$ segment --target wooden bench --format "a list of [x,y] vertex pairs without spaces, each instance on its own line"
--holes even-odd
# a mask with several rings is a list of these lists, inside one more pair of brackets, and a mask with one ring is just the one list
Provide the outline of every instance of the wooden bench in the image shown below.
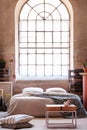
[[[46,121],[46,126],[49,128],[59,127],[63,127],[66,128],[64,127],[68,128],[73,127],[71,128],[76,128],[77,126],[77,110],[76,112],[77,108],[74,104],[73,106],[73,104],[66,106],[63,104],[47,104],[46,107],[46,115],[45,113]],[[71,118],[71,123],[67,122],[68,123],[53,123],[51,122],[50,124],[50,118],[49,117],[51,116],[49,116],[51,112],[64,112],[62,113],[67,112],[73,113],[70,115],[72,115]]]

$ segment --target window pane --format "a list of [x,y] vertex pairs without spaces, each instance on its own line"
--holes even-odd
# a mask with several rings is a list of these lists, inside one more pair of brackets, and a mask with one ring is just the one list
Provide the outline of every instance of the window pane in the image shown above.
[[46,43],[45,41],[45,47],[51,48],[52,47],[52,43]]
[[20,21],[20,26],[19,30],[22,31],[27,31],[27,21]]
[[52,54],[52,49],[45,49],[45,53],[49,53]]
[[61,56],[58,54],[54,54],[53,57],[53,61],[54,65],[57,65],[61,63]]
[[67,59],[69,59],[68,55],[64,54],[66,55],[62,55],[62,64],[69,64],[69,60]]
[[44,33],[42,32],[37,32],[37,41],[40,42],[44,42]]
[[28,75],[33,76],[35,75],[35,65],[29,65],[28,68]]
[[20,64],[24,65],[27,64],[27,55],[25,54],[20,54]]
[[20,40],[19,38],[20,42],[27,42],[27,32],[20,32]]
[[48,54],[45,54],[45,64],[52,64],[52,55]]
[[55,43],[54,42],[53,47],[58,47],[56,48],[60,47],[59,48],[61,47],[61,43],[59,42],[60,43]]
[[53,52],[54,54],[58,53],[56,54],[60,54],[60,49],[54,49]]
[[45,24],[45,31],[52,31],[52,25],[53,27],[52,22],[53,21],[46,21]]
[[31,54],[35,54],[35,49],[28,49],[28,53]]
[[67,49],[62,49],[62,53],[63,53],[66,54],[64,53],[68,54],[69,52],[69,50]]
[[35,55],[33,54],[29,54],[28,57],[28,63],[31,64],[35,64]]
[[56,75],[61,75],[61,67],[59,66],[53,66],[53,73],[56,77]]
[[67,32],[63,32],[62,35],[62,42],[69,42],[69,33]]
[[35,43],[28,43],[28,47],[30,48],[35,47]]
[[62,21],[62,31],[69,31],[69,21]]
[[43,43],[39,43],[37,42],[36,44],[37,48],[39,47],[43,48],[41,47],[44,47],[44,43],[42,42]]
[[35,31],[35,21],[28,21],[28,31]]
[[61,29],[61,25],[60,21],[54,21],[53,23],[54,25],[53,26],[55,31],[60,31]]
[[27,47],[27,43],[21,43],[20,42],[19,47],[24,48],[25,47],[26,48]]
[[20,66],[20,75],[23,76],[27,76],[27,66]]
[[52,75],[52,66],[45,66],[45,75],[47,76]]
[[37,49],[37,53],[44,54],[44,49]]
[[37,29],[36,27],[37,31],[44,31],[44,23],[41,19],[41,21],[37,21]]
[[39,54],[38,56],[37,54],[37,64],[44,64],[44,55]]
[[28,35],[28,41],[31,42],[35,42],[35,32],[29,32]]
[[69,42],[65,43],[63,41],[62,46],[63,47],[68,47],[69,50]]
[[50,33],[46,32],[45,33],[45,41],[48,42],[52,42],[52,33],[48,32]]
[[20,49],[20,53],[25,54],[23,53],[27,54],[27,49]]
[[67,76],[67,70],[69,70],[68,66],[62,66],[62,70],[63,74],[61,75],[66,76]]
[[54,42],[60,42],[60,32],[54,32],[53,35],[54,37],[53,38]]
[[43,76],[44,74],[44,66],[38,66],[37,64],[37,76]]

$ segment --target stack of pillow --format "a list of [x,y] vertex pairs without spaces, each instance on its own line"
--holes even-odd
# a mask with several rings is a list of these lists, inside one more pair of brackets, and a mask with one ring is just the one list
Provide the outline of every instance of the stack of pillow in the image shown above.
[[5,117],[0,119],[0,123],[3,128],[17,129],[20,128],[29,128],[33,126],[31,123],[29,123],[34,117],[29,115],[23,114],[15,114],[17,115],[13,115]]

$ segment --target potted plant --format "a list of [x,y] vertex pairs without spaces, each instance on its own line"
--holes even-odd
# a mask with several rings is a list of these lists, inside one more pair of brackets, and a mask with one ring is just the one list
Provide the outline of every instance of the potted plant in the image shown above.
[[3,58],[0,58],[0,67],[1,69],[5,68],[6,62]]
[[83,68],[84,72],[87,72],[87,58],[83,63]]

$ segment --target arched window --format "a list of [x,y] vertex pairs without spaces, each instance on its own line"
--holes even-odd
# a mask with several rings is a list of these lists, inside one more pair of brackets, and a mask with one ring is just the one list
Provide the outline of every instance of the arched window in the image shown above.
[[49,77],[53,78],[61,76],[64,77],[64,76],[68,76],[68,70],[70,67],[70,21],[70,17],[69,12],[67,8],[61,0],[29,0],[23,5],[20,11],[18,22],[18,47],[17,45],[18,53],[17,59],[18,61],[18,68],[17,66],[18,72],[18,77],[23,77],[36,78],[40,77],[46,78],[44,77]]

